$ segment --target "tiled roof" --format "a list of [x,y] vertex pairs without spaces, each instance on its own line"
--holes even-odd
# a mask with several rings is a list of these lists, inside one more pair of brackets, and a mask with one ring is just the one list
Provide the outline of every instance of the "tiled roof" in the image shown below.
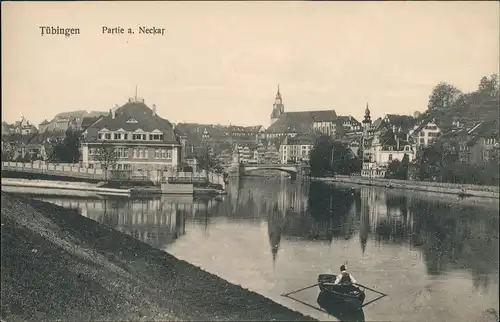
[[319,136],[319,135],[312,133],[307,133],[309,134],[294,136],[296,137],[288,137],[288,136],[284,139],[282,144],[285,145],[314,145]]
[[437,125],[436,123],[437,123],[435,119],[431,117],[428,117],[422,121],[418,126],[417,128],[412,131],[412,135],[414,135],[420,132],[427,124],[431,122]]
[[[178,143],[178,142],[174,133],[173,126],[168,120],[162,118],[157,115],[153,115],[153,112],[145,103],[132,101],[127,103],[115,110],[115,119],[112,118],[111,112],[100,120],[87,129],[87,134],[86,141],[92,141],[97,140],[98,131],[105,128],[111,131],[122,129],[126,131],[133,131],[140,129],[149,132],[157,129],[163,132],[163,142],[174,143]],[[138,123],[126,123],[131,119],[135,119]]]
[[94,123],[98,121],[102,116],[89,117],[87,116],[82,119],[81,127],[83,131],[84,130],[85,130]]
[[467,132],[471,135],[481,137],[486,136],[498,136],[499,132],[499,124],[498,120],[492,120],[488,121],[484,121],[479,123]]
[[57,118],[70,118],[83,117],[87,112],[84,110],[76,110],[78,111],[63,112],[59,113],[54,117]]
[[375,129],[377,129],[384,123],[382,118],[378,117],[380,118],[378,118],[372,123],[372,127]]
[[57,132],[45,132],[32,136],[28,143],[31,144],[39,144],[48,142],[48,140],[52,139],[56,140],[60,140],[64,139],[65,135],[65,131],[61,131]]
[[414,117],[407,115],[402,115],[388,114],[385,116],[385,120],[391,124],[389,125],[395,125],[396,127],[400,127],[407,130],[411,128],[415,125],[416,121]]
[[323,122],[335,121],[337,120],[337,116],[334,110],[325,110],[321,111],[315,111],[293,112],[286,112],[264,132],[269,133],[303,133],[308,131],[312,126],[313,122]]
[[348,116],[337,116],[337,118],[341,123],[342,124],[349,121],[354,123],[361,124],[360,122],[355,119],[355,118],[350,115]]

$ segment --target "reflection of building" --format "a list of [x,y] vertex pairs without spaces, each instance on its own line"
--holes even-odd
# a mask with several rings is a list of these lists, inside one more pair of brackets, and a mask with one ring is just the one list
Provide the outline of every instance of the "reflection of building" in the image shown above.
[[38,198],[44,201],[50,202],[66,208],[79,209],[82,215],[103,224],[113,227],[115,229],[130,235],[155,247],[162,248],[167,246],[186,233],[185,228],[185,222],[187,217],[195,217],[198,212],[206,212],[207,208],[214,205],[194,201],[192,196],[175,197],[163,195],[161,199],[139,200],[132,200],[68,199]]

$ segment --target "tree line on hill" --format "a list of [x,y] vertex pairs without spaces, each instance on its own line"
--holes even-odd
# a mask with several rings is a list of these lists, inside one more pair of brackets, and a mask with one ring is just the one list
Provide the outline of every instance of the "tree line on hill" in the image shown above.
[[[402,160],[393,160],[388,166],[386,172],[386,178],[397,179],[406,179],[411,178],[417,180],[468,184],[499,185],[499,161],[498,150],[485,164],[472,164],[460,161],[458,149],[452,150],[446,148],[445,139],[440,139],[435,143],[418,151],[414,160],[409,163],[409,156],[405,154]],[[499,89],[498,76],[494,74],[489,77],[482,77],[476,90],[469,93],[464,93],[453,85],[442,82],[435,86],[429,97],[428,109],[422,117],[430,117],[436,119],[442,132],[446,133],[450,131],[454,120],[470,127],[481,121],[498,120],[499,116]],[[336,174],[341,175],[360,174],[362,166],[362,152],[361,147],[355,157],[347,146],[327,136],[322,136],[316,141],[310,154],[311,176],[320,177],[332,176]],[[383,133],[382,136],[393,137],[392,133]],[[494,131],[498,136],[498,127]]]

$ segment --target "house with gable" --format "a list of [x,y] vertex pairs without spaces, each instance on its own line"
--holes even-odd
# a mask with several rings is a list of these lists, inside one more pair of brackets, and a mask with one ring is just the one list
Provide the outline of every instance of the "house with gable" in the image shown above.
[[438,138],[441,134],[441,130],[437,123],[439,123],[433,118],[427,117],[417,124],[414,127],[410,132],[410,135],[414,138],[417,149],[425,148],[433,144]]
[[108,115],[99,119],[87,128],[82,134],[82,162],[89,167],[99,166],[100,162],[96,159],[100,147],[109,147],[114,149],[118,157],[118,161],[114,167],[117,170],[127,170],[136,172],[153,171],[168,171],[175,172],[181,167],[183,155],[182,151],[185,141],[172,123],[156,114],[156,107],[153,103],[151,108],[147,106],[142,98],[135,97],[129,99],[127,103],[122,106],[116,106],[110,110]]

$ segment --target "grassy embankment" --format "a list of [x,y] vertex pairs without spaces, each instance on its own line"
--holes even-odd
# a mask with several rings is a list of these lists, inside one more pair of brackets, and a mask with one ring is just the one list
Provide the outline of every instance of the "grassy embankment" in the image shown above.
[[260,295],[244,289],[172,256],[138,241],[133,238],[81,216],[74,211],[43,202],[2,193],[1,200],[1,283],[1,314],[4,321],[31,320],[186,320],[315,320],[284,307]]

